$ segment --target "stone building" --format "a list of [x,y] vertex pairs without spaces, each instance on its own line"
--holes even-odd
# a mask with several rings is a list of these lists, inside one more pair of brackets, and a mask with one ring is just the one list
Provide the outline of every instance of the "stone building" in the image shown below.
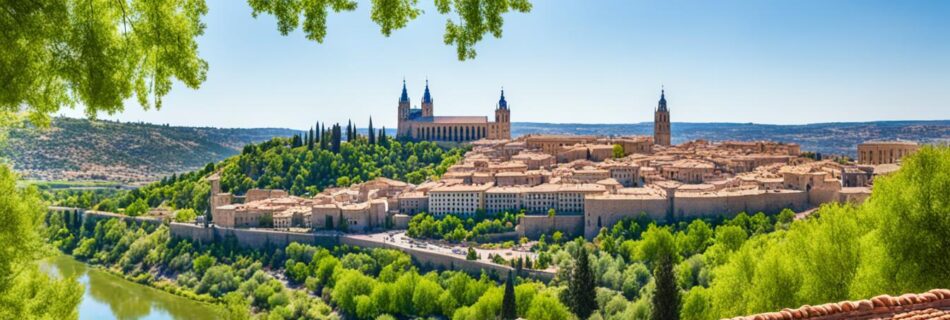
[[495,109],[495,116],[494,121],[489,121],[487,117],[481,116],[434,116],[434,100],[431,95],[427,80],[420,108],[410,108],[410,101],[404,80],[402,92],[398,104],[397,138],[415,140],[465,142],[483,139],[510,139],[511,135],[510,122],[510,110],[503,91]]
[[869,141],[858,145],[858,164],[865,164],[875,165],[886,164],[894,164],[899,162],[903,157],[915,152],[918,148],[918,143],[907,141]]
[[654,143],[658,145],[667,146],[671,146],[671,137],[670,124],[669,111],[667,107],[667,102],[665,98],[665,90],[661,90],[661,97],[658,103],[658,107],[655,111],[654,126]]

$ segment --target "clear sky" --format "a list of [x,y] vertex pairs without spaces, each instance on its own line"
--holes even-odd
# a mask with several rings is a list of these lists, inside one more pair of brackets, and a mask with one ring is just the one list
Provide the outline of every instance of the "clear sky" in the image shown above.
[[[200,126],[309,128],[315,121],[344,122],[351,118],[363,127],[372,114],[376,126],[395,127],[396,108],[403,77],[407,79],[412,105],[418,105],[428,76],[437,115],[491,115],[501,87],[505,88],[515,122],[601,123],[651,122],[661,85],[665,85],[673,122],[746,122],[788,124],[858,121],[950,119],[950,1],[803,0],[787,1],[733,1],[533,0],[534,8],[529,14],[513,13],[506,14],[503,38],[487,37],[477,45],[477,59],[458,62],[454,48],[441,43],[446,18],[432,9],[432,0],[419,0],[426,13],[387,39],[369,18],[369,0],[360,0],[358,10],[329,15],[327,36],[323,45],[305,39],[300,31],[281,37],[271,16],[252,17],[244,0],[208,0],[207,31],[199,40],[200,55],[210,63],[207,81],[196,91],[177,84],[165,99],[162,111],[143,111],[133,99],[128,101],[125,113],[100,118]],[[80,111],[68,110],[62,114],[80,117]]]

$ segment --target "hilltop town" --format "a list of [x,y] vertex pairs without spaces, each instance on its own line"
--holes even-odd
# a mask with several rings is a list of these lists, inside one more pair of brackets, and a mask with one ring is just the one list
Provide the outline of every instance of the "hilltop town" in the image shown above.
[[[329,188],[309,197],[291,196],[284,190],[251,189],[241,196],[223,192],[217,174],[208,178],[211,188],[211,223],[224,228],[270,228],[308,232],[312,230],[342,230],[357,232],[406,227],[412,216],[421,213],[467,217],[508,212],[524,213],[517,227],[518,236],[532,238],[555,231],[592,238],[603,228],[609,228],[622,219],[644,215],[656,221],[672,221],[706,217],[731,217],[742,212],[775,214],[785,209],[804,212],[830,202],[859,203],[868,197],[874,176],[894,171],[901,158],[914,152],[918,144],[905,141],[874,141],[858,146],[859,161],[850,162],[843,158],[822,160],[803,152],[798,144],[766,141],[746,142],[732,141],[715,143],[699,140],[672,146],[670,142],[670,114],[665,95],[661,94],[656,113],[654,136],[615,137],[562,135],[529,135],[511,139],[490,139],[480,134],[486,130],[469,123],[442,121],[433,115],[432,98],[427,84],[422,111],[411,112],[404,84],[399,104],[400,116],[421,113],[402,130],[404,139],[430,138],[470,143],[472,148],[439,179],[416,184],[382,178],[343,188]],[[498,122],[507,125],[508,105],[503,93],[495,109],[502,112]]]

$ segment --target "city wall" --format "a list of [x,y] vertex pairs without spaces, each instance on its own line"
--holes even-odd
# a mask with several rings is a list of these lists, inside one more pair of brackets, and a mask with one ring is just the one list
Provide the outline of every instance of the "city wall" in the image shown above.
[[731,217],[741,212],[754,213],[763,212],[767,214],[776,214],[786,208],[796,211],[802,211],[809,207],[808,194],[800,191],[783,191],[779,192],[749,193],[740,193],[711,196],[700,194],[679,193],[673,199],[674,214],[678,218],[696,218],[710,216],[722,216]]
[[533,239],[539,238],[541,234],[546,234],[549,236],[555,231],[560,231],[564,234],[565,238],[571,238],[582,234],[582,227],[584,224],[584,215],[556,215],[552,218],[546,215],[526,215],[522,217],[516,230],[519,234],[519,238],[523,236]]
[[173,222],[169,224],[170,231],[173,236],[192,240],[201,243],[220,242],[232,236],[241,246],[257,249],[263,249],[269,247],[283,247],[293,242],[322,246],[331,248],[339,243],[340,234],[335,232],[309,233],[303,233],[253,229],[238,229],[215,226],[207,227],[200,225]]

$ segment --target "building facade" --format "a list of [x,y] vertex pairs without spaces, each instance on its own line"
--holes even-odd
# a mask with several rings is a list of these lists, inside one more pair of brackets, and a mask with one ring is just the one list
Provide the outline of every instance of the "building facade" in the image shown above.
[[671,146],[671,136],[669,111],[667,107],[667,102],[665,98],[665,90],[661,90],[661,97],[658,103],[658,107],[655,111],[654,126],[654,143],[658,145],[667,146]]
[[875,165],[884,164],[894,164],[899,162],[901,158],[915,152],[918,148],[918,144],[914,142],[904,141],[868,141],[857,146],[858,152],[858,164],[865,164]]
[[413,140],[465,142],[483,139],[510,139],[511,135],[510,122],[510,110],[503,91],[495,109],[494,121],[489,121],[487,116],[434,116],[434,104],[427,81],[420,108],[412,108],[404,81],[401,95],[398,104],[397,138]]

